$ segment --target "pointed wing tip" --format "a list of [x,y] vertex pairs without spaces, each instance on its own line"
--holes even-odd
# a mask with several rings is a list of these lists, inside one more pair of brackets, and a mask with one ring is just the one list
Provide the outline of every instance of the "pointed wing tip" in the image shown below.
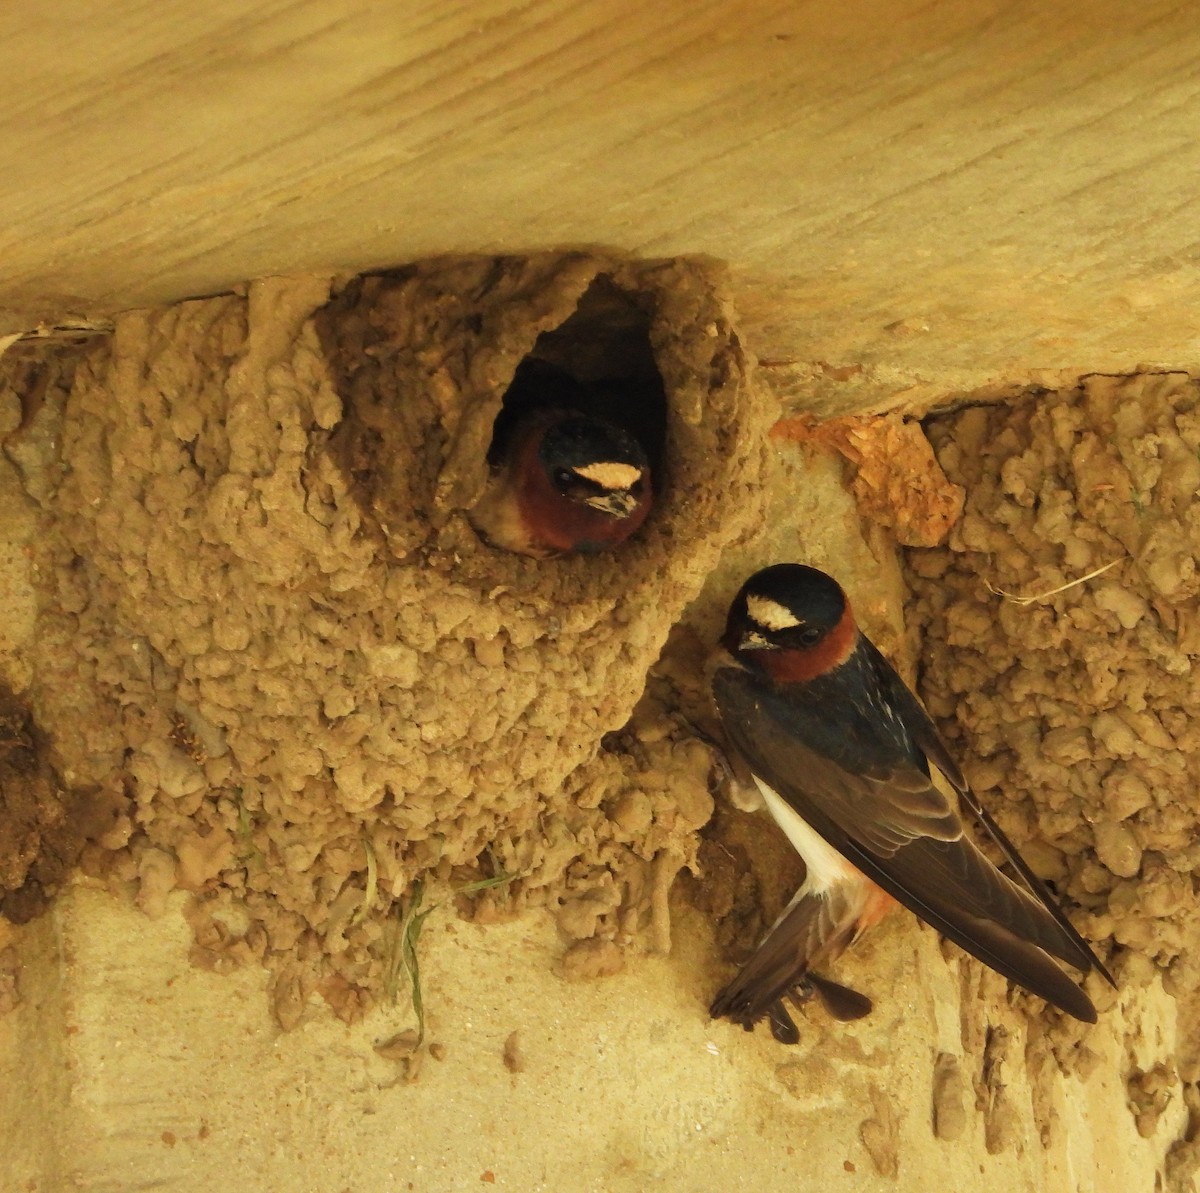
[[[1079,991],[1079,1000],[1063,1000],[1063,1003],[1053,1003],[1062,1011],[1082,1023],[1093,1025],[1098,1022],[1098,1014],[1094,1005],[1084,992]],[[1072,1005],[1062,1005],[1069,1001]]]
[[1015,982],[1039,996],[1062,1012],[1083,1023],[1092,1025],[1098,1023],[1098,1013],[1091,999],[1083,989],[1072,981],[1060,969],[1055,979],[1048,983],[1044,979],[1036,983]]
[[[1094,1025],[1098,1020],[1098,1014],[1094,1005],[1085,992],[1077,987],[1079,995],[1078,1006],[1073,999],[1071,1007],[1059,1004],[1059,1008],[1082,1022]],[[1111,988],[1115,990],[1119,989],[1117,982],[1106,966],[1092,953],[1092,969],[1099,973]]]
[[1115,990],[1119,989],[1118,983],[1107,966],[1100,958],[1091,944],[1079,937],[1080,943],[1083,947],[1084,955],[1071,963],[1086,974],[1094,971],[1098,973],[1111,988]]
[[738,1004],[733,993],[734,988],[732,984],[720,991],[710,1004],[708,1011],[711,1019],[729,1018],[733,1022],[746,1027],[749,1031],[753,1026],[753,1021],[749,1019],[746,1007]]

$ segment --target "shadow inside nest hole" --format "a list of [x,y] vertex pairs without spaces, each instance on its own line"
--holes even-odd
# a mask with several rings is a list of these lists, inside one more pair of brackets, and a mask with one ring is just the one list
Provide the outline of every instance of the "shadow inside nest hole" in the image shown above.
[[563,408],[616,425],[636,439],[648,456],[657,494],[663,493],[668,402],[664,384],[650,341],[653,296],[620,288],[608,275],[600,274],[591,282],[574,311],[560,326],[539,335],[533,348],[519,363],[495,420],[487,456],[489,466],[495,467],[507,451],[514,426],[532,413],[547,408]]

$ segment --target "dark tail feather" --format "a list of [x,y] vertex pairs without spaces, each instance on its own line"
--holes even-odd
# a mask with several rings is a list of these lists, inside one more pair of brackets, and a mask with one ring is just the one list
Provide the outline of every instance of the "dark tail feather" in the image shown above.
[[838,890],[825,895],[799,895],[770,931],[736,977],[715,998],[709,1010],[712,1018],[727,1017],[749,1030],[764,1017],[769,1017],[774,1038],[786,1043],[797,1043],[799,1035],[781,1000],[796,995],[796,1002],[817,993],[835,1018],[856,1018],[870,1011],[870,1001],[850,990],[809,973],[809,965],[834,959],[852,939],[858,913]]
[[[766,1011],[772,1035],[777,1042],[787,1045],[796,1045],[799,1041],[799,1032],[794,1022],[786,1009],[781,1002],[776,1002]],[[753,1023],[742,1023],[743,1027],[748,1031],[753,1029]]]
[[[872,1000],[859,992],[814,973],[809,972],[801,984],[801,992],[806,985],[816,994],[831,1017],[841,1022],[848,1022],[863,1018],[873,1010]],[[796,1000],[797,994],[793,993],[792,998]]]

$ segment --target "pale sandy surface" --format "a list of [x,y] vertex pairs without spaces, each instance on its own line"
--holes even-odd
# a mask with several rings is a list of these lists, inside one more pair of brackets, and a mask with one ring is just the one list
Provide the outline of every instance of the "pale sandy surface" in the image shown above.
[[10,100],[0,118],[1,329],[214,293],[267,273],[369,268],[449,252],[512,252],[594,243],[650,255],[708,252],[734,267],[744,326],[792,390],[845,410],[1066,370],[1129,370],[1141,362],[1200,365],[1192,313],[1200,298],[1194,263],[1200,27],[1192,4],[1103,0],[1083,6],[1023,0],[867,0],[831,6],[782,0],[639,0],[368,4],[367,0],[218,0],[208,3],[83,0],[30,20],[18,4],[4,13],[0,50]]

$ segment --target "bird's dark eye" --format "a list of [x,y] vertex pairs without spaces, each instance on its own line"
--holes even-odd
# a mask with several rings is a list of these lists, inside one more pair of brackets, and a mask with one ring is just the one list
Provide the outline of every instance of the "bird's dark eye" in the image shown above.
[[560,467],[553,470],[553,479],[556,485],[564,489],[570,486],[574,479],[574,474],[567,468]]
[[814,627],[809,627],[800,631],[798,636],[802,645],[811,646],[817,641],[820,636],[820,631]]

